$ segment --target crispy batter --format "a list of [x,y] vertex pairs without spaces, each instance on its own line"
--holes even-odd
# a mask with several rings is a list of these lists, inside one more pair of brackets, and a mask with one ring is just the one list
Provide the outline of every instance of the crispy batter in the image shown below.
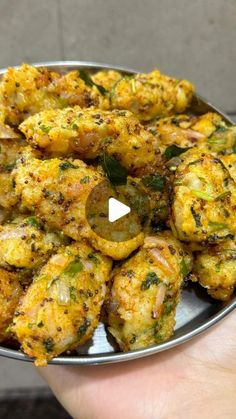
[[42,225],[36,217],[31,216],[19,222],[17,220],[7,224],[0,226],[0,266],[4,267],[33,269],[43,264],[51,254],[57,250],[61,243],[58,236],[53,233],[46,233],[42,231]]
[[207,289],[208,294],[215,298],[223,301],[228,300],[233,293],[236,282],[236,243],[232,240],[228,240],[214,246],[210,246],[200,253],[197,254],[195,262],[193,266],[193,270],[200,284]]
[[32,158],[18,165],[15,171],[15,189],[21,201],[21,210],[27,209],[33,212],[42,219],[50,227],[56,230],[60,230],[73,239],[78,241],[81,237],[87,238],[94,247],[109,256],[115,259],[121,259],[126,257],[143,242],[143,234],[141,233],[134,238],[123,243],[105,240],[94,233],[89,224],[86,218],[86,203],[89,195],[93,188],[100,183],[104,179],[101,174],[94,167],[89,167],[83,162],[79,160],[67,160],[53,159],[41,161],[37,159]]
[[181,155],[182,163],[177,167],[174,183],[174,194],[172,210],[173,214],[174,230],[180,240],[196,242],[207,241],[214,243],[236,234],[236,214],[235,210],[236,200],[236,185],[229,173],[219,158],[215,157],[200,149],[192,149]]
[[7,329],[12,321],[17,304],[22,293],[22,288],[20,284],[19,279],[17,273],[9,272],[1,268],[0,269],[0,342],[4,341],[10,337],[10,333]]
[[20,129],[25,135],[29,144],[34,147],[38,147],[50,155],[57,156],[62,156],[75,155],[82,159],[94,159],[106,153],[113,156],[123,164],[132,173],[143,167],[150,165],[157,166],[161,164],[158,143],[154,136],[146,131],[135,117],[128,111],[104,111],[96,109],[82,109],[78,107],[61,110],[50,110],[42,112],[28,119],[20,125]]
[[170,232],[164,232],[154,236],[146,237],[143,247],[132,257],[126,261],[119,267],[115,269],[113,276],[113,283],[107,305],[109,330],[117,341],[121,349],[125,351],[137,349],[167,340],[173,333],[175,322],[175,312],[180,296],[180,287],[183,279],[191,269],[191,257],[183,248],[180,242],[175,239]]
[[45,365],[51,359],[67,350],[71,350],[90,339],[98,323],[101,306],[105,297],[106,285],[111,267],[111,260],[94,251],[91,247],[81,242],[61,250],[48,261],[29,288],[26,294],[21,300],[18,311],[14,319],[12,330],[16,335],[25,353],[32,357],[36,358],[36,365],[40,366]]
[[161,117],[183,112],[190,104],[193,96],[194,88],[192,84],[186,80],[182,80],[180,81],[162,74],[157,69],[147,74],[139,74],[132,76],[125,76],[116,83],[111,90],[110,95],[110,100],[111,108],[116,109],[126,109],[133,112],[141,121],[147,121],[157,117]]

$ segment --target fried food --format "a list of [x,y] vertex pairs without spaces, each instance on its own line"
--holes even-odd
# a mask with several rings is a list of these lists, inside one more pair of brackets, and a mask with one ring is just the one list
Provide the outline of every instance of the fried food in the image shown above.
[[21,344],[23,351],[31,357],[35,358],[38,366],[46,365],[49,360],[67,350],[72,350],[89,340],[98,324],[101,307],[105,297],[106,285],[111,267],[111,260],[94,251],[93,248],[82,242],[80,242],[60,250],[46,264],[30,286],[26,294],[21,300],[14,318],[12,330]]
[[191,257],[184,249],[181,243],[176,240],[170,232],[164,232],[153,236],[146,237],[142,248],[134,255],[114,270],[112,281],[113,282],[107,304],[109,330],[116,340],[123,351],[134,350],[165,341],[172,335],[175,323],[175,314],[176,306],[179,302],[181,282],[191,269]]
[[0,96],[1,112],[3,116],[3,121],[8,124],[16,126],[30,115],[32,115],[44,109],[59,109],[68,106],[78,105],[83,106],[99,106],[99,96],[101,96],[96,88],[87,86],[85,82],[81,79],[79,72],[75,71],[62,75],[44,68],[36,68],[27,64],[23,64],[19,69],[13,68],[9,68],[3,76],[0,85]]
[[42,229],[42,225],[36,217],[31,216],[19,221],[16,220],[0,226],[0,266],[7,268],[23,268],[31,270],[45,263],[51,254],[56,252],[57,248],[61,245],[58,235],[54,233],[45,233]]
[[133,76],[124,76],[114,84],[110,92],[110,106],[114,109],[126,109],[132,112],[142,121],[147,121],[157,117],[161,117],[183,112],[187,109],[191,102],[194,91],[193,85],[188,80],[178,80],[162,74],[157,69],[147,74],[137,74]]
[[236,200],[236,185],[231,177],[229,172],[220,159],[209,154],[200,149],[192,149],[181,155],[182,162],[178,167],[176,171],[174,183],[174,193],[172,209],[172,215],[173,225],[175,233],[180,240],[186,241],[199,242],[206,241],[213,243],[235,236],[236,230],[236,214],[235,210]]
[[213,298],[225,301],[229,299],[233,292],[236,285],[236,246],[235,241],[230,239],[216,245],[207,247],[205,250],[197,254],[193,267],[193,271],[200,284],[207,289],[208,294],[212,296]]
[[21,124],[19,128],[24,134],[29,144],[33,147],[39,148],[50,156],[64,156],[74,155],[79,158],[92,160],[106,153],[116,158],[125,167],[132,173],[149,165],[157,166],[161,164],[157,140],[152,134],[147,132],[133,115],[128,111],[104,111],[96,109],[82,109],[78,107],[61,110],[48,110],[37,114],[29,118]]
[[143,234],[141,233],[132,239],[128,240],[124,243],[106,240],[98,236],[91,228],[86,217],[86,203],[89,195],[93,188],[101,182],[104,178],[102,174],[93,167],[88,167],[85,163],[80,160],[69,160],[51,159],[42,161],[37,159],[32,158],[20,164],[15,171],[15,189],[19,199],[22,211],[27,210],[32,211],[52,229],[62,231],[68,236],[75,240],[82,238],[87,238],[94,247],[109,256],[117,260],[127,257],[133,251],[143,243]]
[[1,268],[0,269],[0,342],[9,339],[11,335],[8,329],[13,319],[14,313],[18,303],[19,299],[22,294],[22,290],[17,273],[9,272]]

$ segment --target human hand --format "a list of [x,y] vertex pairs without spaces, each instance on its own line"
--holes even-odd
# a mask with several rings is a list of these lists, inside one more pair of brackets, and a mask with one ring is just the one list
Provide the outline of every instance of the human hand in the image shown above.
[[84,367],[50,366],[38,369],[61,403],[74,419],[209,419],[232,419],[236,417],[235,391],[236,387],[236,352],[235,327],[236,313],[234,312],[206,333],[180,346],[165,352],[146,358],[120,364]]

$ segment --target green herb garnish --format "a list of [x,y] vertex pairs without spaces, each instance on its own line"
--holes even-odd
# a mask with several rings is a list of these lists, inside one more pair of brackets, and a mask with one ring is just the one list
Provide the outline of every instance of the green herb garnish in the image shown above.
[[30,225],[37,228],[38,229],[42,228],[41,227],[41,224],[40,223],[36,218],[32,216],[33,217],[28,217],[24,222],[28,225]]
[[193,207],[191,207],[191,212],[195,222],[196,227],[200,227],[202,226],[201,222],[201,218],[200,214],[199,214],[195,211]]
[[102,162],[101,162],[103,169],[105,172],[110,182],[115,186],[124,185],[127,183],[127,179],[128,173],[127,169],[124,167],[114,158],[105,153],[104,153],[102,158]]
[[75,276],[75,275],[83,270],[83,265],[79,257],[76,257],[67,267],[64,271],[63,274],[65,274],[71,276]]
[[45,133],[49,133],[49,132],[51,129],[52,128],[45,125],[40,125],[39,128]]
[[107,93],[107,90],[102,86],[98,84],[93,81],[90,75],[87,71],[83,70],[79,70],[79,74],[81,79],[84,81],[87,86],[91,87],[95,86],[98,90],[103,96]]
[[168,160],[169,160],[174,157],[176,157],[189,150],[191,147],[182,148],[177,146],[173,144],[167,147],[164,153],[165,158]]
[[88,176],[83,176],[85,177],[81,178],[80,183],[83,184],[88,184],[90,181],[90,177]]
[[142,282],[141,286],[141,290],[143,291],[148,289],[153,285],[158,285],[160,283],[160,279],[158,277],[155,272],[149,272],[146,277],[146,279]]
[[151,188],[152,190],[160,192],[163,191],[165,184],[165,180],[163,176],[158,173],[155,174],[147,176],[142,179],[142,183],[147,187]]
[[64,171],[68,169],[74,169],[78,167],[74,165],[70,162],[68,161],[66,161],[61,163],[60,164],[59,166],[60,170]]
[[43,345],[45,348],[47,352],[52,352],[54,348],[55,344],[53,339],[50,337],[48,338],[43,340]]
[[85,334],[87,330],[90,325],[90,321],[86,319],[82,325],[77,329],[77,335],[78,339],[81,339]]

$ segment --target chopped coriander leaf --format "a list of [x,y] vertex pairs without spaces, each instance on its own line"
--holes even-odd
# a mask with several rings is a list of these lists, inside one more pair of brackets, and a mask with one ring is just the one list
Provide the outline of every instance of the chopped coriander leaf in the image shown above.
[[9,173],[14,169],[15,165],[15,163],[11,163],[13,164],[7,164],[3,166],[5,172]]
[[158,277],[155,272],[149,272],[146,277],[144,281],[142,282],[141,286],[141,290],[143,291],[149,289],[151,285],[157,285],[161,282],[160,281]]
[[173,144],[173,145],[168,146],[165,151],[164,154],[164,155],[168,161],[169,160],[174,157],[176,157],[189,150],[191,147],[182,148],[177,146]]
[[115,186],[124,185],[127,183],[127,179],[128,173],[127,169],[124,167],[114,158],[105,153],[103,155],[101,164],[110,182]]
[[33,217],[28,217],[25,221],[26,224],[29,225],[30,225],[39,229],[41,228],[41,224],[40,223],[36,218],[32,216]]
[[73,130],[77,130],[78,129],[78,125],[75,123],[74,122],[71,126],[71,127]]
[[91,87],[95,86],[98,90],[103,96],[106,94],[107,90],[102,86],[98,84],[93,81],[90,75],[87,71],[83,70],[79,70],[79,72],[80,78],[84,81],[87,86]]
[[90,325],[90,321],[86,319],[82,325],[77,329],[77,335],[80,340],[85,334],[87,330]]
[[78,167],[74,165],[70,162],[68,161],[66,161],[61,163],[60,164],[59,166],[60,170],[64,171],[68,169],[74,169]]
[[185,279],[189,273],[190,271],[190,270],[184,258],[181,261],[180,266],[183,279]]
[[165,180],[163,176],[158,173],[155,174],[147,176],[142,179],[142,183],[146,186],[152,189],[152,190],[160,192],[163,191],[165,184]]
[[45,348],[47,352],[52,352],[54,348],[55,344],[54,345],[54,340],[50,337],[48,338],[43,340],[43,345]]
[[43,132],[48,133],[49,133],[49,132],[51,129],[52,128],[45,125],[40,125],[40,127],[39,127]]
[[88,184],[90,181],[90,177],[88,176],[84,176],[80,181],[81,184]]
[[83,265],[79,257],[76,257],[67,267],[64,271],[63,273],[67,275],[74,276],[78,273],[82,271],[83,269]]

